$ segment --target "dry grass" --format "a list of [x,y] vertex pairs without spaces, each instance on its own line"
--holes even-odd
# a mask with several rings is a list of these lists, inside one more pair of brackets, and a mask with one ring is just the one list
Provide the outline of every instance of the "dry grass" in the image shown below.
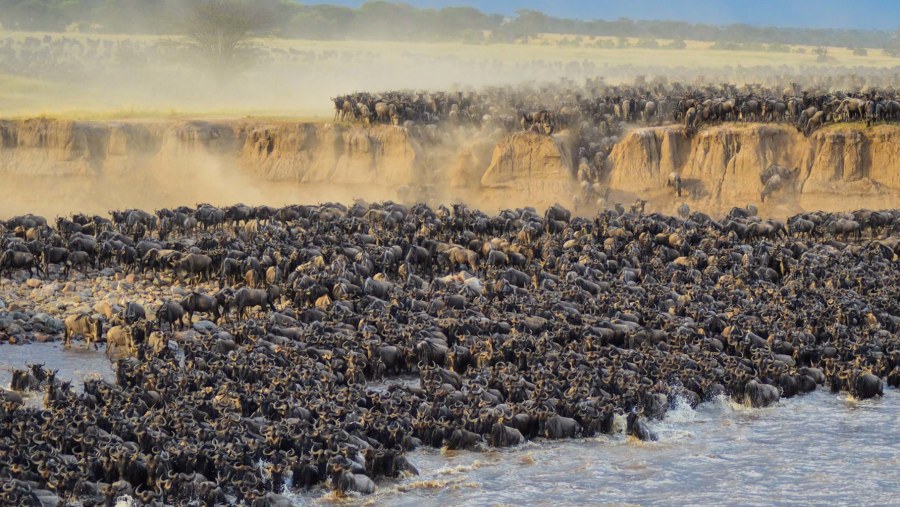
[[[356,90],[403,86],[429,88],[519,82],[535,79],[553,80],[573,76],[567,72],[566,63],[590,63],[612,84],[619,79],[605,69],[632,66],[657,70],[664,75],[667,69],[679,69],[682,77],[695,69],[727,69],[726,74],[743,75],[739,68],[767,67],[788,73],[803,69],[803,73],[829,75],[841,67],[840,73],[851,74],[854,68],[887,68],[900,65],[900,59],[888,58],[881,50],[869,49],[869,56],[857,56],[845,48],[829,48],[829,62],[819,63],[809,46],[802,55],[795,46],[788,52],[712,50],[710,42],[686,41],[687,49],[602,48],[596,42],[619,40],[611,37],[580,37],[580,45],[573,45],[574,35],[541,34],[523,43],[510,44],[418,43],[382,41],[327,41],[267,39],[260,42],[271,49],[338,55],[312,64],[293,64],[275,69],[248,69],[240,75],[244,82],[230,88],[198,84],[200,73],[188,77],[171,64],[157,76],[150,73],[148,79],[134,77],[134,73],[147,69],[118,68],[118,81],[70,82],[62,83],[24,77],[0,75],[0,118],[45,117],[94,120],[212,118],[259,118],[319,120],[331,118],[329,95]],[[137,40],[150,43],[169,41],[170,37],[81,34],[50,34],[78,39]],[[545,64],[547,71],[535,76],[522,74],[517,68]],[[44,33],[0,32],[0,37],[43,37]],[[166,93],[185,84],[185,93]],[[671,41],[657,40],[661,46]]]
[[95,121],[116,121],[135,120],[150,121],[154,120],[177,121],[200,120],[223,120],[244,119],[265,122],[287,121],[296,122],[319,122],[331,120],[331,116],[318,115],[314,113],[307,114],[300,112],[292,114],[286,114],[282,111],[248,110],[234,109],[210,110],[200,110],[194,111],[174,109],[152,109],[136,108],[96,109],[65,109],[28,112],[2,117],[8,120],[19,120],[33,118],[64,120]]
[[[581,44],[577,47],[559,45],[561,41],[571,42],[580,36],[554,34],[541,34],[530,39],[527,45],[562,51],[586,51],[590,54],[610,59],[614,61],[622,58],[643,57],[641,62],[664,66],[715,66],[715,64],[752,66],[753,65],[781,65],[838,66],[850,67],[857,66],[887,68],[900,66],[900,59],[886,55],[883,50],[875,48],[867,48],[867,56],[856,56],[852,50],[844,47],[828,47],[828,61],[823,63],[817,61],[816,55],[812,53],[818,46],[798,45],[787,45],[789,52],[778,52],[763,50],[712,50],[714,43],[706,41],[686,40],[686,48],[680,50],[631,48],[600,48],[593,46],[599,41],[616,43],[621,38],[615,37],[593,37],[581,36]],[[671,43],[672,39],[653,39],[661,46]],[[643,39],[633,38],[623,38],[634,46]]]
[[[788,46],[792,52],[787,53],[764,51],[726,50],[712,50],[713,43],[704,41],[686,41],[686,49],[604,48],[592,45],[598,40],[617,41],[616,37],[582,37],[581,46],[559,45],[560,41],[576,39],[573,35],[542,34],[531,38],[527,43],[469,44],[458,42],[414,43],[386,41],[315,41],[280,39],[268,39],[265,44],[272,47],[310,51],[332,50],[349,53],[371,53],[401,58],[406,54],[422,52],[430,55],[490,61],[497,60],[520,62],[543,60],[550,62],[590,61],[607,64],[638,64],[664,67],[708,67],[774,65],[802,65],[815,67],[858,66],[887,68],[900,65],[900,59],[887,56],[881,49],[868,49],[869,56],[856,56],[848,48],[830,47],[827,63],[818,62],[813,52],[814,46]],[[661,46],[672,41],[665,39],[656,39]],[[641,39],[627,38],[632,45]],[[797,52],[801,47],[806,53]]]

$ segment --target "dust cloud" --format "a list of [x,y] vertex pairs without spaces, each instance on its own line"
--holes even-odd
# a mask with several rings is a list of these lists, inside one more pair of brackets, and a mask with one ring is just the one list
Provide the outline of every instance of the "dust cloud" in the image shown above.
[[314,185],[308,186],[269,181],[246,174],[236,163],[217,156],[194,155],[175,159],[142,158],[129,161],[132,170],[126,173],[87,176],[79,175],[61,175],[57,176],[10,174],[0,174],[0,219],[24,213],[35,213],[46,217],[65,216],[78,212],[105,215],[110,210],[137,208],[150,211],[163,208],[210,203],[223,206],[240,202],[250,205],[281,205],[332,200],[339,202],[351,202],[356,199],[384,199],[385,189],[366,186]]
[[[435,203],[464,202],[494,210],[510,206],[571,204],[572,192],[544,191],[540,187],[483,189],[481,180],[504,133],[487,130],[444,129],[413,140],[417,177],[401,184],[371,184],[379,179],[352,183],[339,179],[310,181],[300,172],[282,180],[261,174],[242,160],[240,143],[251,129],[263,128],[274,121],[312,121],[321,126],[334,120],[331,97],[359,91],[410,90],[478,91],[486,87],[528,87],[550,97],[558,83],[577,84],[602,76],[603,83],[709,83],[784,83],[796,80],[824,89],[885,85],[893,80],[893,69],[766,64],[744,65],[739,61],[706,63],[703,51],[622,51],[521,44],[465,44],[457,42],[310,41],[269,38],[257,41],[239,65],[222,73],[182,48],[177,37],[82,34],[0,32],[15,55],[0,71],[0,117],[14,122],[37,117],[114,125],[126,121],[160,122],[162,130],[195,119],[247,122],[230,151],[200,150],[183,153],[145,154],[129,149],[123,157],[97,152],[112,149],[102,136],[82,154],[50,147],[52,140],[30,146],[31,152],[57,149],[55,154],[22,153],[22,138],[4,137],[0,146],[0,217],[29,212],[60,216],[75,211],[101,213],[118,208],[158,208],[207,202],[281,205],[286,203],[391,199]],[[365,153],[343,155],[378,158],[377,142]],[[392,162],[388,157],[377,164],[376,172],[388,171]],[[101,169],[95,165],[98,158],[108,159]]]

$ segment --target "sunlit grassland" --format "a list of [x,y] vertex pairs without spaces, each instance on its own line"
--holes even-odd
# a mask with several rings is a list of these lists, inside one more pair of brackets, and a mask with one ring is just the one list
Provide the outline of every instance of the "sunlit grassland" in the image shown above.
[[[213,89],[173,102],[165,93],[148,93],[142,88],[131,91],[124,89],[127,79],[85,82],[62,82],[28,76],[0,74],[0,118],[44,117],[93,120],[221,118],[290,119],[317,121],[331,118],[328,94],[348,92],[369,84],[375,92],[380,85],[368,82],[395,72],[395,81],[403,83],[408,75],[428,74],[436,66],[457,62],[482,69],[488,74],[501,63],[506,66],[544,64],[548,66],[547,81],[567,76],[565,65],[573,62],[593,64],[601,77],[605,68],[631,66],[665,74],[666,69],[696,69],[699,75],[706,69],[730,69],[734,73],[754,67],[784,68],[786,74],[802,69],[808,74],[852,73],[857,68],[892,68],[900,65],[900,59],[889,57],[881,49],[868,49],[868,56],[858,55],[848,48],[830,46],[826,60],[821,62],[811,46],[789,46],[786,53],[763,50],[718,50],[709,42],[687,40],[684,49],[642,48],[633,46],[647,41],[634,38],[624,39],[632,48],[602,47],[623,42],[619,38],[543,34],[515,43],[412,42],[390,41],[333,41],[263,38],[256,43],[276,54],[283,51],[299,53],[299,62],[262,68],[249,67],[241,70],[259,89],[273,97],[285,97],[275,106],[272,101],[249,101],[246,94]],[[0,32],[0,38],[65,37],[85,42],[89,39],[169,44],[177,39],[170,36]],[[121,77],[139,71],[112,61],[108,63]],[[152,82],[152,74],[146,90],[165,92],[166,81]],[[331,80],[314,94],[305,88],[315,85],[327,74]],[[355,76],[356,81],[334,85],[335,76]],[[178,74],[177,64],[166,67],[167,79]],[[384,70],[369,74],[359,70],[364,64]],[[513,73],[501,76],[512,83],[521,82],[522,78]],[[663,47],[673,41],[660,39],[656,43]],[[316,55],[306,63],[303,55]],[[459,75],[460,82],[465,82],[467,76]]]

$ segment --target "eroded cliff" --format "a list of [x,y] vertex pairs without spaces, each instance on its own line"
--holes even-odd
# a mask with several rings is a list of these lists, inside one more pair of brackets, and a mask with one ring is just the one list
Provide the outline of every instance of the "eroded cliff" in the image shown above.
[[[550,136],[521,132],[508,135],[499,130],[468,128],[373,126],[252,120],[194,121],[137,121],[103,122],[33,119],[0,122],[0,216],[26,212],[61,213],[75,209],[103,211],[113,207],[156,207],[199,202],[295,202],[299,200],[399,199],[466,202],[491,209],[527,205],[542,206],[558,202],[569,205],[579,191],[575,176],[578,133],[564,132]],[[650,210],[670,212],[682,202],[715,214],[737,205],[757,202],[767,214],[784,214],[803,209],[841,209],[896,206],[900,188],[900,127],[828,127],[807,138],[787,125],[731,124],[701,130],[690,137],[680,126],[635,129],[623,135],[613,147],[601,174],[601,185],[609,203],[648,199]],[[797,176],[761,205],[762,173],[771,163],[797,169]],[[681,174],[685,191],[679,199],[665,184],[672,173]]]
[[[882,206],[896,198],[900,190],[900,127],[883,125],[868,129],[852,126],[829,126],[807,137],[789,125],[729,124],[702,130],[691,136],[680,126],[637,129],[630,132],[614,147],[607,161],[605,184],[624,199],[630,197],[649,197],[655,204],[674,193],[665,186],[672,173],[681,174],[685,190],[683,200],[714,211],[720,211],[736,205],[755,203],[773,211],[783,208],[794,210],[802,208],[847,209],[863,206]],[[765,184],[761,175],[772,163],[797,170],[797,176],[791,180],[767,203],[762,202],[761,194]]]

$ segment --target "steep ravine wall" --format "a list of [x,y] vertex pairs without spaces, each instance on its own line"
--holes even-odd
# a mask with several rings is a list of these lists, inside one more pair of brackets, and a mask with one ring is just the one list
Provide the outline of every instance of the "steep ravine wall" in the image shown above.
[[[33,119],[0,122],[0,217],[23,212],[57,213],[73,210],[99,211],[126,206],[156,207],[199,202],[284,202],[365,199],[420,199],[464,202],[492,209],[528,205],[570,204],[577,189],[574,172],[578,151],[575,133],[564,132],[551,136],[522,132],[510,135],[485,129],[344,125],[251,120],[193,121],[71,121]],[[784,214],[804,209],[900,206],[900,127],[828,127],[807,138],[788,125],[733,124],[705,129],[691,136],[678,126],[635,129],[623,135],[607,159],[602,184],[609,191],[608,204],[646,198],[651,210],[671,212],[682,202],[715,214],[733,206],[760,202],[761,172],[772,163],[799,169],[797,179],[762,206],[769,214]],[[686,192],[678,199],[665,183],[673,171],[682,175]]]
[[702,130],[690,137],[681,126],[636,129],[625,135],[612,151],[607,161],[605,184],[623,196],[645,196],[672,195],[665,185],[673,172],[681,175],[685,189],[685,200],[717,209],[761,201],[760,194],[764,187],[760,174],[773,163],[798,170],[797,177],[775,196],[771,206],[790,205],[807,209],[819,199],[827,209],[890,204],[900,192],[900,127],[883,125],[868,129],[851,126],[829,126],[812,134],[809,139],[789,125],[731,124]]
[[37,119],[0,123],[0,173],[22,175],[101,176],[134,170],[139,161],[145,170],[153,170],[153,162],[162,165],[196,157],[217,157],[235,162],[249,173],[270,180],[285,180],[314,183],[328,181],[351,184],[406,184],[414,181],[417,152],[422,151],[404,128],[385,126],[368,128],[300,123],[268,123],[231,121],[213,122],[83,122]]

